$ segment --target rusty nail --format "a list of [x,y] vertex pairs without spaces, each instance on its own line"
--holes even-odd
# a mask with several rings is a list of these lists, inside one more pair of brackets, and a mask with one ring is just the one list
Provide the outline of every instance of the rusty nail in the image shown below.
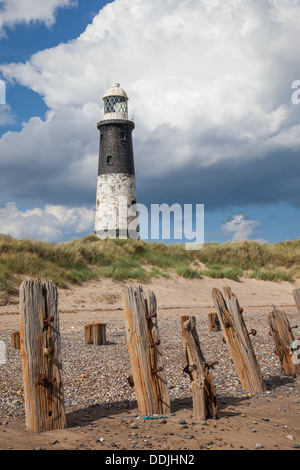
[[39,374],[38,377],[38,384],[44,384],[47,380],[47,378],[45,374]]
[[256,336],[257,332],[255,329],[251,329],[251,330],[252,331],[248,332],[248,336],[252,335],[255,336]]
[[162,371],[163,369],[161,366],[160,368],[153,370],[152,369],[152,374],[155,374]]
[[240,308],[240,313],[243,314],[244,309],[241,307]]
[[290,330],[297,329],[298,328],[297,324],[296,326],[290,327]]
[[152,343],[151,344],[150,346],[152,347],[157,346],[161,344],[161,342],[162,341],[158,340]]
[[46,324],[50,323],[54,321],[54,317],[50,317],[45,319],[44,320],[45,325]]

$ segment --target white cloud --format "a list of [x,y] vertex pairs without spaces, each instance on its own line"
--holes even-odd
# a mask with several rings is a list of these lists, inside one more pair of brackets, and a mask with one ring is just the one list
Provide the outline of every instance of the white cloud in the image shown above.
[[[135,113],[136,127],[134,134],[135,162],[139,179],[166,178],[172,173],[188,167],[197,169],[235,158],[238,163],[261,158],[275,149],[295,151],[300,148],[300,130],[298,109],[291,101],[291,83],[300,76],[297,44],[300,30],[300,0],[201,0],[134,0],[116,0],[104,7],[77,39],[34,54],[26,63],[2,65],[0,69],[7,80],[15,80],[40,94],[51,111],[44,122],[39,118],[32,118],[19,133],[9,133],[0,138],[0,177],[3,187],[27,198],[44,188],[43,197],[69,197],[74,190],[74,198],[80,189],[95,187],[99,134],[95,126],[102,109],[102,97],[107,85],[107,79],[119,81],[128,93],[130,111]],[[56,2],[37,2],[52,12]],[[26,181],[18,181],[18,185],[12,186],[14,180],[26,173]]]
[[6,27],[10,27],[10,28],[19,23],[42,22],[46,24],[46,26],[51,26],[55,21],[55,14],[58,7],[68,7],[76,4],[76,0],[9,0],[1,0],[0,5],[0,36]]
[[15,203],[9,202],[4,208],[0,208],[0,233],[7,234],[17,238],[25,237],[36,239],[44,239],[49,241],[56,242],[76,236],[81,236],[94,231],[94,210],[82,207],[69,208],[61,206],[47,205],[43,209],[39,208],[35,208],[31,210],[22,211],[17,209]]
[[256,228],[260,225],[260,221],[247,220],[244,215],[235,215],[229,220],[224,223],[221,228],[222,231],[228,234],[229,233],[233,234],[232,241],[235,241],[247,239],[252,236]]
[[[188,160],[205,166],[227,158],[245,158],[249,155],[256,157],[265,141],[294,124],[295,117],[291,111],[291,82],[299,70],[297,48],[290,45],[297,43],[300,24],[300,0],[276,0],[265,2],[254,1],[188,0],[171,0],[167,2],[159,0],[116,0],[102,9],[78,39],[34,54],[27,63],[11,64],[0,67],[7,79],[13,79],[41,94],[50,108],[65,106],[81,107],[88,101],[98,103],[106,87],[107,77],[121,81],[133,103],[138,126],[136,133],[144,146],[147,135],[154,139],[161,126],[169,127],[168,137],[176,143],[172,147],[168,138],[160,151],[170,156],[164,160],[163,171],[167,172],[171,164],[179,167]],[[161,161],[161,157],[152,155],[151,166],[148,161],[150,152],[146,150],[143,161],[144,171],[153,171]],[[227,143],[213,141],[211,132]]]
[[0,105],[5,104],[6,104],[6,86],[4,81],[2,80],[0,80]]

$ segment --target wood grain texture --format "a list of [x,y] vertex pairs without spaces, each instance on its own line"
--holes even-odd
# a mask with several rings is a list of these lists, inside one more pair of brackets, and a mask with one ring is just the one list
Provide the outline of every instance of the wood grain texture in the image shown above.
[[194,317],[183,316],[181,319],[182,333],[186,346],[187,367],[183,370],[188,373],[192,382],[193,410],[195,420],[205,420],[209,418],[217,417],[219,410],[215,384],[210,370],[213,366],[206,363],[200,345],[198,334],[196,328],[196,318]]
[[292,351],[290,347],[294,341],[294,336],[292,332],[290,324],[285,312],[279,310],[273,305],[273,311],[268,314],[268,320],[270,328],[270,334],[273,338],[275,345],[275,352],[281,364],[282,369],[287,375],[294,374],[300,374],[300,364],[294,364],[293,360]]
[[40,432],[65,428],[66,422],[64,404],[61,357],[61,345],[59,327],[58,304],[58,296],[56,286],[50,281],[31,280],[23,281],[20,287],[20,333],[23,370],[23,375],[25,402],[26,425],[31,431]]
[[293,291],[293,295],[297,308],[299,315],[300,313],[300,288],[298,288]]
[[85,342],[89,344],[93,344],[94,346],[105,345],[106,343],[106,323],[98,323],[94,324],[85,325],[84,330]]
[[226,287],[224,290],[224,297],[218,289],[213,289],[212,295],[225,340],[242,387],[246,391],[262,392],[266,390],[266,386],[263,379],[249,336],[242,314],[242,310],[235,294],[233,294],[230,288]]
[[157,308],[155,295],[151,290],[144,294],[142,287],[136,289],[129,287],[123,292],[125,324],[127,343],[131,362],[132,376],[136,394],[139,409],[141,413],[146,416],[152,416],[155,414],[167,414],[170,410],[170,401],[163,357],[159,334],[157,318]]
[[216,312],[213,312],[208,314],[208,319],[209,331],[212,332],[216,332],[221,331],[221,326],[219,321],[218,316]]
[[16,332],[11,333],[11,340],[12,348],[15,349],[19,350],[21,349],[20,336],[20,332],[18,331]]

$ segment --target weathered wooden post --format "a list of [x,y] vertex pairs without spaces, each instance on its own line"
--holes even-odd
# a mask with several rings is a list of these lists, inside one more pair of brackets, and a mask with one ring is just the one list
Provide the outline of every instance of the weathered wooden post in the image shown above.
[[61,344],[59,328],[58,303],[58,295],[56,287],[51,281],[43,280],[31,280],[23,281],[20,287],[20,330],[21,348],[23,363],[23,374],[25,403],[26,425],[31,431],[40,432],[65,428],[66,424],[63,389],[61,355]]
[[194,419],[197,420],[205,420],[209,418],[217,417],[219,409],[216,391],[213,377],[210,371],[216,363],[206,363],[203,354],[201,350],[200,343],[196,328],[196,317],[181,316],[182,333],[186,346],[186,351],[187,365],[183,371],[188,373],[192,382],[192,388]]
[[152,291],[148,291],[145,296],[142,287],[136,289],[129,287],[123,293],[126,336],[131,363],[132,377],[135,389],[139,410],[144,415],[151,416],[155,414],[167,414],[170,410],[170,401],[159,335],[157,319],[157,312],[156,297]]
[[20,338],[20,332],[18,331],[16,332],[12,332],[11,335],[11,340],[12,348],[19,350],[21,349]]
[[212,332],[216,332],[221,331],[221,326],[216,312],[212,312],[214,313],[209,313],[208,316],[209,331]]
[[293,294],[294,298],[297,308],[299,315],[300,313],[300,288],[298,288],[293,291]]
[[262,377],[262,375],[253,350],[252,344],[249,337],[251,334],[255,336],[257,332],[253,329],[248,333],[242,314],[242,309],[240,308],[238,300],[235,294],[233,294],[230,288],[226,286],[224,293],[226,300],[218,289],[213,289],[212,295],[224,336],[226,342],[234,365],[242,386],[244,390],[249,391],[262,392],[266,390],[266,386]]
[[96,345],[94,346],[105,345],[106,343],[106,324],[104,323],[96,323],[98,324],[93,324],[85,325],[84,327],[85,341],[86,343]]
[[268,320],[270,328],[269,334],[273,337],[275,345],[275,353],[280,361],[283,371],[287,374],[300,374],[300,364],[295,364],[293,361],[293,352],[292,346],[295,341],[290,324],[285,312],[277,310],[278,309],[273,305],[273,311],[268,314]]

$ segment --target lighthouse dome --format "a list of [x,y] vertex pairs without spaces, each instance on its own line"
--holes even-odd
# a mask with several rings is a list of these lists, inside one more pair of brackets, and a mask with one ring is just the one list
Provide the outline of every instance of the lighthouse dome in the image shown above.
[[128,104],[127,106],[128,97],[125,91],[121,88],[119,83],[113,83],[111,87],[107,90],[103,97],[104,103],[104,119],[123,119],[128,120]]

